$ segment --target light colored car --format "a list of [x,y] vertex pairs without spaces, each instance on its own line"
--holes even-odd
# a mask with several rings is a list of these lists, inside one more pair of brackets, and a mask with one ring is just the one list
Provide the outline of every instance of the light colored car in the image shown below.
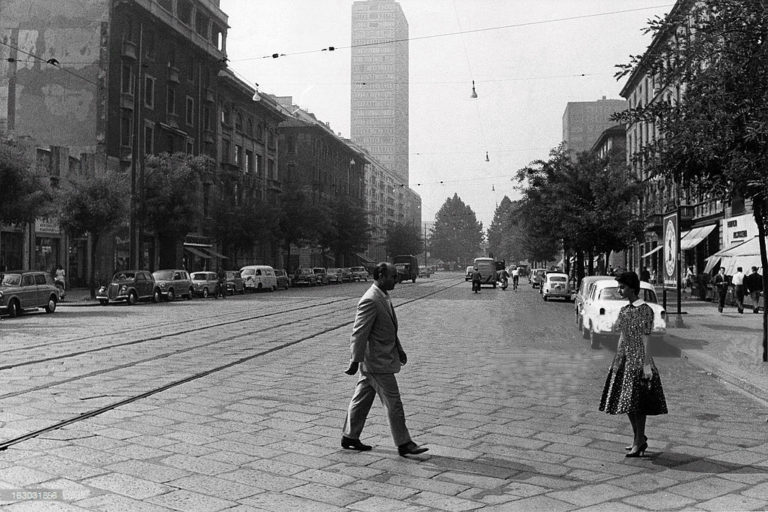
[[[616,326],[619,312],[623,306],[628,305],[628,300],[619,294],[618,282],[614,280],[600,280],[595,282],[590,286],[591,290],[584,303],[582,314],[582,333],[585,338],[589,338],[592,348],[599,348],[601,338],[613,335],[618,336],[619,332]],[[657,302],[655,290],[649,283],[641,282],[641,288],[639,298],[648,303],[654,313],[654,327],[651,335],[655,338],[662,338],[666,333],[666,312]]]
[[578,328],[580,332],[582,328],[582,313],[583,305],[587,297],[591,290],[591,288],[596,281],[607,280],[615,281],[615,277],[609,276],[586,276],[583,277],[578,290],[572,297],[574,304],[574,309],[577,329]]
[[465,281],[471,281],[474,270],[474,266],[471,265],[466,267],[465,274]]
[[530,276],[530,283],[533,288],[540,288],[544,281],[547,272],[546,269],[532,269]]
[[165,300],[172,301],[179,297],[183,297],[188,299],[192,299],[194,295],[194,287],[189,274],[186,270],[180,269],[167,269],[156,271],[152,274],[156,284],[159,287],[161,295]]
[[218,277],[215,272],[205,271],[200,271],[198,272],[192,272],[191,277],[195,294],[201,297],[206,298],[215,294],[218,286]]
[[115,273],[109,285],[100,287],[96,295],[96,299],[103,305],[107,305],[111,302],[125,302],[130,305],[133,305],[140,300],[150,300],[154,302],[159,302],[161,295],[160,289],[156,284],[153,276],[149,271],[143,270],[125,270]]
[[326,280],[328,284],[332,283],[341,284],[343,281],[343,272],[341,268],[335,268],[331,267],[326,270]]
[[359,281],[363,280],[367,282],[369,278],[369,274],[365,267],[361,266],[351,267],[352,273],[352,279],[355,281]]
[[429,267],[421,266],[419,269],[419,277],[423,277],[428,278],[431,276],[430,268]]
[[327,275],[327,269],[323,267],[313,267],[312,270],[315,275],[317,284],[324,285],[329,283]]
[[263,290],[274,291],[277,289],[277,281],[273,267],[266,265],[249,265],[241,268],[240,273],[245,283],[245,289],[248,291],[265,291]]
[[345,268],[341,268],[342,272],[342,281],[347,282],[351,282],[353,281],[352,270],[350,267],[343,267]]
[[544,302],[552,298],[561,298],[567,301],[571,301],[571,294],[569,284],[569,279],[568,274],[552,272],[551,273],[547,273],[542,284],[542,295]]
[[59,295],[52,276],[45,271],[9,271],[0,274],[2,277],[0,281],[0,314],[7,314],[12,317],[17,317],[26,309],[38,308],[43,307],[47,313],[55,313]]

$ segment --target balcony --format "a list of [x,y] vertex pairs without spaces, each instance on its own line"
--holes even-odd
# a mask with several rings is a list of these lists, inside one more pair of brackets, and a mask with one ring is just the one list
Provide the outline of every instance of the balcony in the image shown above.
[[213,90],[209,88],[205,88],[205,99],[207,102],[214,103],[215,101],[215,94]]
[[134,61],[137,57],[137,45],[133,41],[125,40],[122,43],[121,55],[124,57],[134,59]]
[[169,64],[168,71],[169,71],[168,80],[169,82],[178,84],[180,81],[179,75],[180,71],[177,67],[170,65]]
[[135,105],[134,98],[134,94],[122,92],[120,99],[120,107],[124,109],[133,110]]

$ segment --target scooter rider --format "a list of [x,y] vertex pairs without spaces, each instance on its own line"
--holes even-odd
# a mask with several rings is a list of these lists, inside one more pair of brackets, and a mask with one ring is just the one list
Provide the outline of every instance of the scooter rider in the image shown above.
[[500,283],[501,281],[501,287],[504,291],[508,286],[508,282],[509,274],[506,269],[502,269],[498,272],[498,276]]

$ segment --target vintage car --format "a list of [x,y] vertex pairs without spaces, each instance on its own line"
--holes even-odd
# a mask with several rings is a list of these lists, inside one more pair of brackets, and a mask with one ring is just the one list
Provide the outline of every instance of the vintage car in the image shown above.
[[369,277],[368,271],[362,266],[357,266],[355,267],[351,267],[352,275],[352,279],[355,281],[362,281],[360,280],[368,281]]
[[421,266],[419,269],[419,277],[422,277],[429,278],[431,275],[430,267],[425,266]]
[[327,273],[327,269],[323,267],[313,267],[312,270],[315,275],[317,284],[323,285],[324,284],[329,284]]
[[342,281],[347,282],[351,282],[354,280],[353,277],[352,269],[349,267],[343,267],[342,269],[341,267],[342,275]]
[[49,273],[42,271],[9,271],[0,273],[0,314],[7,314],[12,317],[18,317],[24,310],[43,307],[47,313],[53,313],[56,309],[59,294],[52,277]]
[[[590,339],[592,348],[599,348],[601,339],[608,336],[616,336],[620,334],[616,326],[619,312],[622,307],[628,304],[628,300],[620,295],[618,282],[614,280],[600,280],[595,282],[590,286],[591,290],[583,305],[581,330],[584,338]],[[655,338],[662,338],[666,332],[666,312],[657,302],[655,290],[649,283],[641,282],[640,298],[650,306],[654,313],[654,324],[651,336]]]
[[274,268],[267,265],[248,265],[240,268],[240,273],[244,281],[246,290],[251,292],[274,291],[278,288]]
[[123,270],[115,273],[109,285],[105,286],[101,286],[96,295],[96,299],[104,306],[112,302],[125,302],[130,305],[134,305],[140,300],[151,300],[158,303],[161,297],[161,292],[155,281],[153,276],[149,271],[143,270]]
[[474,266],[471,265],[466,267],[465,274],[465,281],[471,281],[474,270]]
[[240,294],[245,294],[245,287],[244,280],[241,276],[240,271],[231,270],[229,271],[225,271],[226,277],[226,282],[227,292],[229,295]]
[[194,289],[190,275],[186,270],[180,269],[167,269],[153,272],[153,277],[160,290],[161,295],[165,300],[172,301],[178,297],[183,297],[188,299],[192,299],[194,294]]
[[317,283],[317,279],[312,269],[310,268],[298,268],[295,273],[292,280],[293,285],[297,286],[301,285],[308,286],[315,286]]
[[570,302],[571,298],[571,294],[569,284],[569,276],[564,273],[552,272],[546,274],[542,286],[542,295],[544,302],[552,298],[560,298]]
[[615,281],[615,277],[611,276],[584,276],[577,291],[571,296],[574,303],[574,308],[576,325],[580,332],[582,328],[582,313],[583,305],[588,295],[591,291],[591,288],[596,281],[607,280]]
[[544,281],[547,272],[546,269],[532,269],[530,276],[530,283],[533,288],[540,288]]
[[281,269],[274,269],[278,289],[279,288],[283,288],[287,290],[291,286],[291,281],[289,276],[285,270]]
[[215,295],[218,287],[218,277],[216,272],[208,271],[198,271],[191,274],[192,281],[194,288],[195,295],[205,298]]
[[341,268],[330,267],[326,271],[326,279],[329,284],[332,283],[341,284],[343,281],[343,272]]

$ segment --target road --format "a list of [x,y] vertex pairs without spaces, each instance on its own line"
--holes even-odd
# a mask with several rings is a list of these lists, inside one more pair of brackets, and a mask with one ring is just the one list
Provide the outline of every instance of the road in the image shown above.
[[[375,448],[363,454],[340,449],[340,428],[355,379],[343,374],[348,358],[348,340],[356,301],[370,283],[356,283],[232,297],[135,306],[75,307],[62,304],[54,315],[36,314],[1,321],[0,420],[0,504],[4,510],[248,511],[303,510],[747,510],[768,508],[768,453],[763,406],[727,389],[663,344],[654,349],[671,414],[648,419],[648,457],[625,460],[624,449],[632,432],[625,416],[610,416],[596,410],[615,341],[593,351],[574,327],[572,303],[542,300],[526,283],[517,291],[486,288],[474,295],[460,273],[438,275],[399,285],[392,294],[409,363],[398,376],[413,439],[430,447],[428,454],[410,459],[398,457],[380,404],[375,404],[362,439]],[[58,490],[57,501],[31,501],[8,491]]]

